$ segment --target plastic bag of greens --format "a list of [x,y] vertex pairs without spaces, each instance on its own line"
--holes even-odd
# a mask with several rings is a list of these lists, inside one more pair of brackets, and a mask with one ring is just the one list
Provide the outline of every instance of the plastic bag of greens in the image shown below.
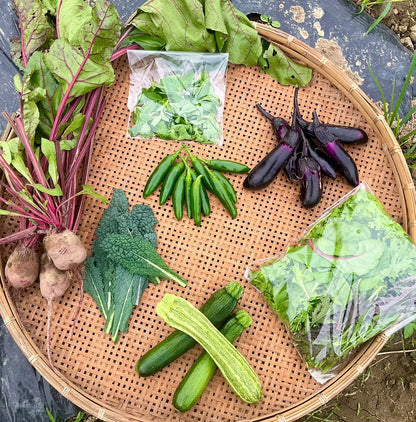
[[189,140],[198,142],[222,145],[222,128],[226,81],[226,73],[228,58],[228,54],[219,53],[168,52],[134,50],[128,52],[128,58],[130,69],[130,88],[128,102],[128,107],[130,111],[130,119],[128,133],[131,138],[138,137],[144,139],[159,138],[169,140]]
[[323,216],[307,229],[303,236],[290,244],[281,256],[260,262],[249,268],[248,275],[253,285],[257,287],[291,333],[294,344],[314,378],[322,384],[338,373],[349,361],[362,344],[385,330],[389,336],[416,318],[416,248],[401,226],[386,213],[381,203],[365,184],[361,184],[328,210]]

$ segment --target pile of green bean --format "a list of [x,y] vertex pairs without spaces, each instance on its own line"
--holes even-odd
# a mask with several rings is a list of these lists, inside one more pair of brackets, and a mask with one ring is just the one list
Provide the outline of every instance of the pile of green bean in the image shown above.
[[[232,184],[223,173],[227,172],[234,173],[246,173],[250,169],[245,165],[234,161],[217,159],[205,160],[194,155],[186,145],[182,145],[175,153],[165,156],[150,176],[144,189],[143,196],[145,198],[150,195],[161,185],[159,200],[160,205],[163,205],[171,195],[175,218],[182,220],[185,207],[188,218],[193,218],[196,226],[201,226],[202,215],[208,216],[211,212],[211,208],[208,195],[208,191],[215,195],[220,201],[232,218],[237,216],[236,204],[237,200],[236,192]],[[187,159],[180,155],[185,148],[187,155]],[[191,165],[187,162],[189,157]]]

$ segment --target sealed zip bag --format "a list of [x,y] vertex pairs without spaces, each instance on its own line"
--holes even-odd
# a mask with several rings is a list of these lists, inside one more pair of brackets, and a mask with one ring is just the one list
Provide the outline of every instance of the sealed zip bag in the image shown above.
[[249,268],[247,274],[254,286],[260,291],[290,332],[295,346],[306,364],[309,371],[317,381],[323,383],[335,376],[350,360],[363,344],[381,332],[391,335],[416,318],[416,249],[412,241],[400,225],[392,219],[366,184],[361,184],[324,213],[320,219],[313,223],[299,239],[290,243],[283,254],[275,258],[259,261]]
[[222,145],[223,139],[222,131],[228,57],[226,53],[164,52],[158,51],[132,50],[127,52],[130,69],[130,86],[128,102],[128,107],[130,111],[128,134],[131,138],[172,140],[177,141],[183,141],[187,140],[202,143]]

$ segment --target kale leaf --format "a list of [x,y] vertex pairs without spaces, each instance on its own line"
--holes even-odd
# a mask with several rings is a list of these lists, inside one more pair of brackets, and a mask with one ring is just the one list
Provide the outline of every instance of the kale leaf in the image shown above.
[[170,269],[156,251],[157,239],[155,228],[157,221],[151,208],[144,204],[136,204],[129,211],[129,205],[125,192],[119,189],[115,189],[110,203],[103,215],[96,230],[96,238],[92,250],[92,255],[87,258],[84,273],[84,289],[96,302],[106,322],[104,332],[112,335],[112,339],[116,344],[120,337],[120,332],[127,332],[129,319],[135,305],[139,304],[142,295],[149,283],[158,284],[161,278],[170,278],[185,286],[186,281]]

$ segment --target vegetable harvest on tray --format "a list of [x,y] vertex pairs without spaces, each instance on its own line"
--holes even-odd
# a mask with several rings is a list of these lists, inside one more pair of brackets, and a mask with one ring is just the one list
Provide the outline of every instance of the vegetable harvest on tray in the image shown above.
[[[187,275],[170,267],[158,250],[158,214],[144,202],[130,207],[126,186],[117,186],[97,225],[90,251],[76,234],[81,223],[87,194],[105,204],[109,198],[95,192],[88,182],[95,133],[106,104],[104,88],[114,83],[113,61],[132,49],[226,53],[231,64],[259,67],[281,85],[295,85],[292,123],[271,114],[259,104],[252,104],[271,124],[278,143],[254,168],[233,160],[216,158],[212,150],[196,155],[190,143],[199,141],[198,152],[209,143],[219,144],[222,133],[216,119],[224,106],[214,93],[208,72],[164,76],[140,91],[127,133],[140,143],[159,142],[162,150],[166,140],[185,142],[153,166],[145,186],[135,185],[145,200],[160,188],[158,205],[162,207],[171,197],[175,227],[184,227],[184,213],[195,223],[192,230],[204,236],[203,218],[210,218],[212,197],[218,199],[231,222],[237,223],[237,189],[225,174],[246,175],[241,187],[255,191],[270,185],[283,168],[291,181],[301,181],[301,205],[308,209],[317,205],[322,197],[322,177],[342,175],[355,190],[325,213],[296,244],[289,246],[285,255],[251,270],[250,279],[287,327],[308,366],[320,382],[329,379],[357,347],[378,333],[416,315],[413,292],[416,250],[403,229],[386,214],[376,197],[360,184],[357,166],[344,146],[368,142],[368,136],[361,128],[323,123],[315,109],[309,122],[302,116],[298,103],[299,88],[310,84],[312,70],[291,60],[274,44],[260,36],[249,20],[228,1],[195,2],[191,0],[153,0],[142,5],[122,31],[118,14],[110,1],[60,0],[57,5],[41,0],[13,0],[22,30],[19,38],[12,41],[13,57],[21,72],[14,81],[21,98],[17,115],[5,114],[13,132],[12,138],[1,142],[0,166],[3,174],[0,215],[10,219],[19,230],[0,239],[0,245],[17,243],[5,266],[5,275],[11,287],[22,290],[40,280],[40,290],[48,305],[46,350],[51,368],[55,368],[50,348],[52,303],[64,295],[73,280],[80,284],[80,308],[84,291],[93,298],[103,318],[103,341],[120,342],[144,293],[156,288],[164,280],[175,282],[179,289],[189,289]],[[213,293],[199,309],[179,294],[166,293],[151,312],[176,330],[149,350],[141,350],[135,365],[136,376],[150,378],[198,344],[203,350],[173,393],[173,407],[184,413],[197,403],[218,368],[232,390],[244,403],[255,404],[263,399],[261,379],[237,345],[256,320],[244,309],[236,309],[245,289],[238,281],[231,281]],[[198,129],[195,120],[204,122]],[[157,136],[163,140],[143,139]],[[173,22],[171,27],[160,22]],[[185,92],[191,96],[187,104]]]

